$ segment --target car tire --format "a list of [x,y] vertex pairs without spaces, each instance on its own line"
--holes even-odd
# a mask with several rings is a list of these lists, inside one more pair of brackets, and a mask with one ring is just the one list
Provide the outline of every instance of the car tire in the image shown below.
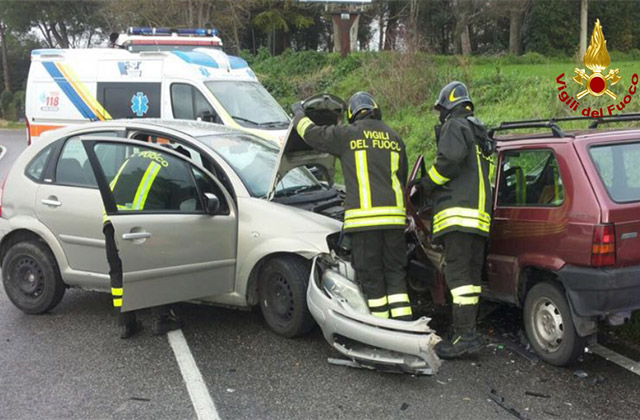
[[302,261],[293,257],[278,257],[268,261],[263,268],[258,288],[259,292],[261,310],[268,325],[276,333],[284,337],[291,338],[302,336],[306,334],[314,327],[315,323],[308,309],[306,297],[309,274],[309,267]]
[[3,260],[2,269],[3,286],[8,297],[15,306],[24,312],[30,314],[39,314],[47,312],[59,304],[66,289],[60,275],[56,261],[50,250],[44,245],[38,242],[30,241],[15,244],[7,252]]
[[578,336],[575,328],[568,303],[563,289],[559,284],[545,281],[533,286],[526,296],[524,308],[524,320],[527,336],[532,346],[541,359],[552,365],[559,366],[564,366],[576,360],[584,350],[587,338]]

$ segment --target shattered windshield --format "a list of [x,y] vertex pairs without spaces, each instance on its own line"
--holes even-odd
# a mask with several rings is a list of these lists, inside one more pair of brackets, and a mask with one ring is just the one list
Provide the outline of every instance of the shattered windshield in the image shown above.
[[266,129],[286,129],[290,121],[288,116],[281,107],[259,82],[241,81],[210,81],[204,83],[207,87],[230,115],[236,122],[244,127]]
[[[278,161],[279,149],[271,144],[256,137],[248,135],[236,135],[230,136],[205,136],[199,138],[220,155],[234,170],[240,177],[252,196],[257,197],[266,197],[269,192],[270,183]],[[324,188],[306,167],[298,167],[288,172],[278,183],[275,190],[275,195],[289,195],[304,191]]]

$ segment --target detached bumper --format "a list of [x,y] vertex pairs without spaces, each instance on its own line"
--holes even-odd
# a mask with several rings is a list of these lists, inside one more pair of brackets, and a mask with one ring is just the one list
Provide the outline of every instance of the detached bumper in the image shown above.
[[566,266],[557,273],[567,293],[568,298],[576,315],[583,317],[602,316],[614,313],[627,312],[640,309],[640,266],[636,266],[616,269],[601,269],[572,266]]
[[331,346],[348,358],[362,366],[381,370],[430,375],[437,373],[441,363],[434,350],[434,346],[440,339],[428,325],[430,319],[425,317],[418,320],[409,322],[377,318],[369,314],[366,308],[366,301],[355,284],[338,271],[331,268],[324,269],[320,274],[316,258],[313,263],[307,296],[307,302],[310,311],[322,330],[325,338]]

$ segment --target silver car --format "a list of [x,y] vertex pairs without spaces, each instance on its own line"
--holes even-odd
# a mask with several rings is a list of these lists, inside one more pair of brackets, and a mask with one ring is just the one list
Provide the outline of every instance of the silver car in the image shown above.
[[[413,322],[381,321],[367,313],[361,293],[345,296],[341,289],[359,291],[347,260],[338,257],[332,249],[341,231],[342,193],[332,186],[333,158],[291,140],[281,150],[255,136],[218,126],[196,122],[149,120],[141,121],[113,121],[88,124],[47,133],[17,159],[5,182],[0,209],[0,258],[5,290],[13,304],[26,313],[43,313],[57,306],[68,286],[108,291],[109,281],[101,219],[105,209],[114,225],[124,270],[124,311],[183,301],[191,301],[237,307],[260,307],[268,325],[279,335],[296,338],[310,331],[317,320],[332,346],[350,358],[369,366],[390,365],[402,371],[433,373],[438,367],[431,345],[435,337],[424,319]],[[109,184],[125,160],[135,152],[149,152],[178,168],[171,180],[181,190],[179,203],[170,209],[131,211],[116,208]],[[339,327],[335,321],[336,314],[343,314]],[[379,357],[376,349],[384,349],[384,357]]]

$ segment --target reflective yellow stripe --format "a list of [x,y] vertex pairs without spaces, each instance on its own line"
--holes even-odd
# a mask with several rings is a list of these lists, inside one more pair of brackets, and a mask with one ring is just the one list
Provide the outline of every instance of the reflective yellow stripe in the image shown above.
[[125,167],[129,161],[128,158],[120,167],[118,171],[113,179],[110,184],[110,189],[113,191],[122,172]]
[[488,233],[489,231],[490,225],[475,219],[471,219],[460,217],[452,217],[446,219],[438,224],[434,224],[433,233],[436,233],[440,231],[455,225],[463,227],[471,228],[475,228]]
[[470,294],[477,294],[481,293],[481,286],[467,285],[463,286],[462,286],[452,289],[451,292],[452,296],[458,296]]
[[304,138],[305,133],[309,126],[313,124],[313,121],[307,117],[303,117],[298,123],[296,127],[296,130],[301,137]]
[[380,215],[389,216],[395,215],[404,216],[406,213],[406,209],[403,207],[374,207],[370,209],[352,209],[346,210],[345,215],[345,219],[362,217],[371,216],[382,216]]
[[365,218],[345,221],[344,226],[345,229],[352,228],[370,226],[377,226],[396,225],[405,226],[405,217],[373,217],[371,218]]
[[113,288],[112,286],[111,291],[112,296],[123,296],[123,288]]
[[359,187],[360,204],[360,208],[365,209],[371,208],[371,193],[370,189],[368,167],[366,150],[361,150],[354,153],[356,170]]
[[428,175],[433,182],[438,185],[442,185],[449,181],[450,181],[450,179],[441,175],[433,165],[428,171]]
[[480,157],[482,153],[480,149],[476,144],[476,155],[477,161],[479,182],[478,191],[478,212],[484,212],[485,208],[485,186],[481,160]]
[[371,312],[372,315],[376,317],[385,319],[389,318],[389,312],[387,311],[383,311],[379,312]]
[[122,305],[122,298],[114,298],[113,301],[113,306],[116,307],[121,307]]
[[137,210],[143,209],[150,189],[157,175],[161,168],[159,164],[155,162],[151,162],[149,165],[142,178],[139,185],[134,197],[134,201],[132,209]]
[[386,296],[383,296],[383,297],[375,299],[369,299],[367,302],[369,307],[372,308],[387,305],[388,301]]
[[399,303],[403,303],[404,302],[408,303],[410,302],[408,294],[404,293],[405,294],[398,294],[390,295],[388,296],[388,300],[389,304]]
[[453,296],[453,302],[454,304],[463,305],[475,305],[479,303],[479,300],[478,296],[471,297],[459,296]]
[[444,219],[455,216],[469,218],[474,218],[487,223],[490,223],[491,219],[490,215],[483,211],[480,211],[476,209],[472,209],[460,207],[453,207],[441,211],[434,216],[433,221],[435,225]]
[[400,308],[395,308],[391,309],[391,317],[393,318],[403,316],[412,315],[412,312],[411,307],[402,307]]
[[109,221],[110,220],[107,214],[106,215],[106,211],[103,210],[102,217],[102,219],[103,225]]
[[396,199],[396,204],[399,208],[404,206],[403,195],[402,187],[397,175],[397,172],[399,168],[399,161],[400,157],[399,153],[395,152],[391,152],[391,177],[392,187],[395,193]]

